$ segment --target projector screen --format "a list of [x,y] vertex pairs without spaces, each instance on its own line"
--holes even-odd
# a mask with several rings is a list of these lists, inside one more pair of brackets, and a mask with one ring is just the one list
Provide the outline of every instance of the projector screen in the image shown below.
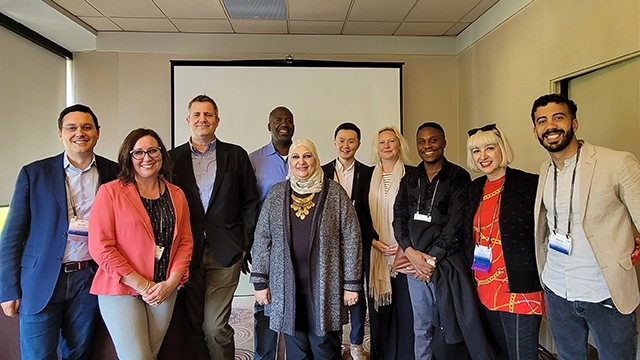
[[188,141],[190,133],[185,121],[188,102],[198,94],[206,94],[215,100],[219,108],[220,124],[215,134],[220,140],[240,145],[249,153],[270,142],[270,134],[267,129],[268,115],[274,107],[285,106],[294,114],[295,130],[294,138],[309,138],[316,144],[322,165],[337,157],[333,143],[334,130],[341,122],[354,122],[362,131],[362,144],[356,156],[362,163],[372,164],[373,136],[380,127],[393,124],[401,130],[402,118],[402,63],[366,63],[294,60],[259,60],[253,61],[172,61],[172,147]]

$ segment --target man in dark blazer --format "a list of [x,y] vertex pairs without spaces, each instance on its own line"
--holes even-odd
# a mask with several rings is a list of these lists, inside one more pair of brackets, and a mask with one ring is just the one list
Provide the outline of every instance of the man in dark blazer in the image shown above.
[[97,297],[88,293],[97,267],[88,252],[86,229],[90,209],[99,185],[115,179],[120,167],[115,163],[93,153],[99,137],[98,118],[88,106],[74,105],[63,109],[58,119],[58,136],[65,149],[62,154],[34,162],[23,167],[18,176],[7,219],[0,240],[0,301],[4,314],[11,317],[20,316],[21,359],[57,359],[58,345],[63,359],[89,359],[95,324],[98,319],[98,308]]
[[[365,165],[355,159],[355,155],[361,143],[361,131],[355,124],[346,122],[336,128],[334,135],[334,144],[338,153],[338,158],[322,166],[325,177],[332,179],[340,183],[350,196],[356,210],[361,230],[363,246],[363,273],[368,275],[369,269],[371,244],[374,237],[377,237],[373,228],[369,206],[368,196],[373,168]],[[350,354],[354,360],[363,360],[368,359],[362,347],[365,329],[366,307],[366,298],[363,290],[359,295],[357,303],[350,307],[350,320],[351,324],[350,341]]]
[[255,176],[247,152],[239,146],[222,142],[214,134],[219,123],[218,108],[214,100],[205,95],[197,95],[188,105],[189,114],[186,121],[191,131],[191,137],[188,142],[170,151],[171,158],[174,163],[172,182],[184,191],[189,205],[194,245],[189,282],[185,288],[185,293],[191,325],[191,334],[196,345],[204,338],[211,359],[233,359],[235,350],[233,329],[228,323],[231,312],[231,303],[237,286],[245,255],[250,252],[258,213],[257,209],[259,200]]

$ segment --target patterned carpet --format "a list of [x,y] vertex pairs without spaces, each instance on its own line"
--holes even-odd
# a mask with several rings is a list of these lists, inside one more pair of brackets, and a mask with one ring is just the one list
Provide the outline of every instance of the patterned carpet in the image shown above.
[[[253,360],[253,320],[254,296],[236,296],[233,301],[231,318],[229,322],[235,330],[235,342],[236,346],[235,357],[236,360]],[[350,325],[345,325],[343,333],[343,347],[344,351],[343,360],[351,359],[349,352],[349,335]],[[368,353],[369,349],[369,324],[367,318],[365,329],[365,334],[363,346]]]

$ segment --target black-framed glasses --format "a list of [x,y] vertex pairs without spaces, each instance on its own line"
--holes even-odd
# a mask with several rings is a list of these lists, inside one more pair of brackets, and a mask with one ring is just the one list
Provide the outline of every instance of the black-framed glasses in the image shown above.
[[79,128],[87,132],[94,130],[96,127],[92,124],[85,124],[81,125],[70,125],[64,126],[61,128],[69,132],[76,132],[78,129]]
[[467,132],[469,137],[475,134],[480,131],[484,131],[483,132],[487,131],[496,130],[497,128],[496,124],[494,122],[493,124],[489,124],[478,128],[475,128],[471,129]]
[[144,159],[144,156],[147,155],[151,158],[157,158],[161,153],[161,147],[152,147],[154,148],[150,148],[145,151],[140,149],[135,149],[130,151],[131,156],[136,160],[140,160]]

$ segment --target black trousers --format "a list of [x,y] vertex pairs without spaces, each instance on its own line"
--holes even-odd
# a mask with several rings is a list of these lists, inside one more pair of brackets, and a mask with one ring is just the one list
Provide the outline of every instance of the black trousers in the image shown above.
[[328,332],[323,336],[319,336],[314,333],[314,327],[315,323],[311,305],[312,298],[305,294],[300,294],[296,296],[295,336],[285,334],[286,358],[294,360],[341,360],[341,342],[339,336],[339,331],[332,331]]

